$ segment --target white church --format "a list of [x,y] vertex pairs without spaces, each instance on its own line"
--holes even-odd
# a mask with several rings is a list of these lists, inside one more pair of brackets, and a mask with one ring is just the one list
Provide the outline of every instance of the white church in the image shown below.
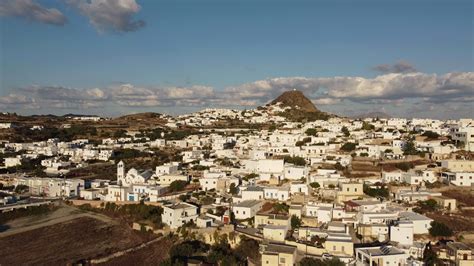
[[151,170],[147,170],[140,172],[134,168],[132,168],[126,172],[124,162],[120,161],[117,165],[117,185],[108,185],[108,190],[104,200],[109,201],[135,201],[146,200],[156,202],[159,196],[167,192],[167,188],[156,184],[155,178],[155,173]]
[[129,186],[139,184],[147,184],[150,179],[154,176],[154,172],[151,170],[146,170],[142,172],[140,172],[134,168],[131,168],[125,175],[125,165],[123,161],[120,161],[117,165],[117,184],[121,186]]

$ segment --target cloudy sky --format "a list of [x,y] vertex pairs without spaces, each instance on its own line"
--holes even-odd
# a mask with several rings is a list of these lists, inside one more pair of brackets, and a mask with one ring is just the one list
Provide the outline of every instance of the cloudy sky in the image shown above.
[[447,118],[474,117],[474,2],[469,0],[369,0],[293,1],[266,0],[0,0],[0,110],[25,114],[52,113],[57,114],[74,113],[95,114],[112,116],[147,111],[177,114],[199,110],[206,107],[251,108],[266,103],[285,90],[301,89],[320,109],[346,116],[371,112],[385,112],[393,116]]

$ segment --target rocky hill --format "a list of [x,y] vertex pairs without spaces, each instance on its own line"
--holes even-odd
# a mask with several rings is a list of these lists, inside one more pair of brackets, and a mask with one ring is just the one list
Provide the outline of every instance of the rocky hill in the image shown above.
[[300,122],[305,121],[326,120],[333,115],[320,111],[301,91],[293,90],[291,91],[287,91],[283,93],[274,100],[270,102],[267,106],[269,107],[277,105],[286,109],[284,111],[278,114],[282,116],[291,121],[295,121]]
[[270,103],[272,105],[279,103],[284,107],[289,107],[302,110],[302,111],[309,112],[320,112],[316,107],[301,91],[294,90],[292,91],[287,91],[282,94]]

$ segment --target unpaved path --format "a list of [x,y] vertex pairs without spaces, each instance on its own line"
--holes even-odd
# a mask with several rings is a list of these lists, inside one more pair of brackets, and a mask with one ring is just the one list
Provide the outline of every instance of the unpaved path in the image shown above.
[[45,215],[37,216],[27,217],[16,219],[6,223],[4,227],[9,228],[8,229],[0,233],[0,238],[9,236],[28,231],[56,224],[65,222],[79,218],[84,217],[88,217],[96,219],[107,223],[118,224],[118,222],[104,215],[94,213],[86,212],[80,210],[71,206],[63,205],[57,210],[51,213]]

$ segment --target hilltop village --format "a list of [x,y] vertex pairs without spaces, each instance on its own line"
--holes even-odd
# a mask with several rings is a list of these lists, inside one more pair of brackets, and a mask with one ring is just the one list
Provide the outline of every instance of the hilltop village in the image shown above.
[[[144,264],[184,265],[474,265],[474,189],[474,119],[449,120],[388,118],[376,117],[351,119],[320,112],[300,91],[288,91],[267,105],[250,110],[207,109],[191,114],[176,116],[146,113],[111,119],[96,116],[24,117],[13,114],[2,114],[0,126],[2,166],[0,180],[0,250],[13,244],[15,239],[26,239],[38,229],[46,239],[50,233],[59,239],[58,232],[83,234],[79,242],[88,239],[89,230],[80,224],[108,223],[108,238],[115,239],[113,223],[119,223],[128,234],[128,242],[104,250],[74,246],[62,261],[39,260],[33,253],[44,254],[39,241],[35,247],[18,246],[0,261],[17,261],[20,256],[28,263],[114,263],[117,258]],[[33,227],[20,219],[31,216],[43,223],[43,215],[53,216],[66,209],[71,212],[56,219],[57,223]],[[95,246],[105,239],[95,239],[102,233],[99,228],[90,238]],[[112,258],[106,256],[126,249],[134,249]],[[154,261],[142,261],[143,257],[151,257]]]

